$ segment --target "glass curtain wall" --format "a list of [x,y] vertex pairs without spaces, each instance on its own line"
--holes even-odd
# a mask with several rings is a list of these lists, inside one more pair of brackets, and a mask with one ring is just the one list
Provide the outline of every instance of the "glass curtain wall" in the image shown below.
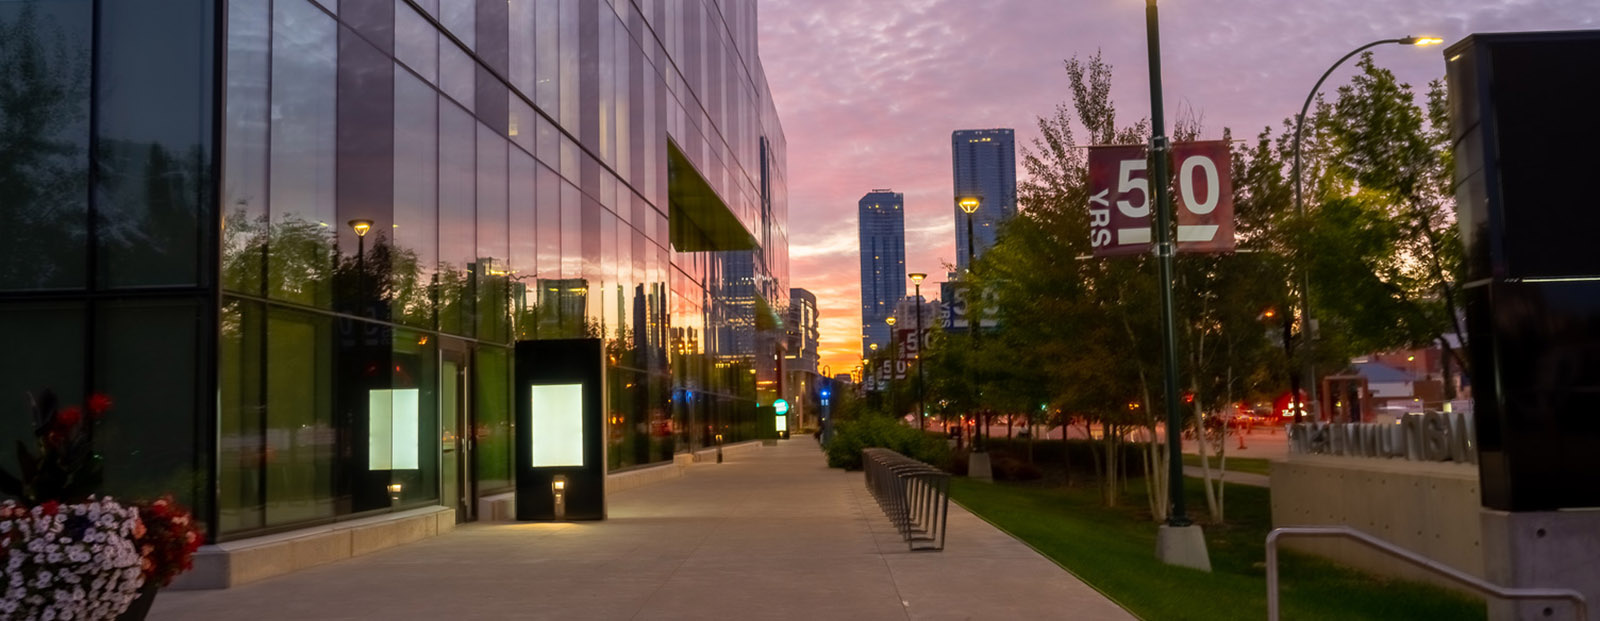
[[207,371],[215,343],[216,243],[214,122],[217,18],[212,3],[199,0],[16,0],[0,4],[0,143],[0,185],[0,328],[9,336],[8,355],[0,357],[0,464],[15,465],[14,446],[34,443],[28,397],[52,390],[65,405],[82,404],[91,391],[109,395],[115,406],[97,426],[95,444],[104,459],[105,493],[124,498],[151,498],[170,493],[208,520],[213,508],[210,499],[213,376]]
[[[679,148],[752,237],[764,242],[746,269],[753,285],[745,293],[780,309],[787,290],[781,199],[781,136],[755,53],[754,6],[708,7],[700,1],[421,0],[230,0],[225,21],[226,93],[218,358],[221,401],[217,496],[221,539],[440,502],[440,340],[465,343],[471,358],[468,391],[478,493],[508,492],[512,484],[511,345],[521,339],[596,337],[605,339],[611,469],[666,463],[677,452],[756,437],[756,340],[718,337],[727,322],[751,322],[719,294],[725,267],[715,252],[675,250],[669,236],[668,140]],[[87,269],[67,263],[39,279],[65,283]],[[82,218],[55,226],[69,237]]]

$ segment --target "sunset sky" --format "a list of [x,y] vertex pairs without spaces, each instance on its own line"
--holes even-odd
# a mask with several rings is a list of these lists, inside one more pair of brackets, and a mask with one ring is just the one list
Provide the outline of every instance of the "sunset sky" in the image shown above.
[[[1115,70],[1112,93],[1123,125],[1149,115],[1144,3],[1134,0],[762,0],[760,53],[787,138],[791,283],[816,293],[821,313],[822,358],[838,374],[858,363],[860,326],[856,201],[871,188],[891,188],[906,195],[907,270],[929,272],[933,298],[955,253],[950,138],[953,129],[1016,128],[1020,180],[1022,154],[1038,134],[1035,120],[1069,99],[1063,60],[1101,52]],[[1442,36],[1446,44],[1423,48],[1384,45],[1374,49],[1376,61],[1422,92],[1428,80],[1444,76],[1443,48],[1474,32],[1600,28],[1595,0],[1168,0],[1160,4],[1167,125],[1180,114],[1200,116],[1208,138],[1220,137],[1223,126],[1246,138],[1295,114],[1319,74],[1346,52],[1373,40],[1414,35]],[[1353,60],[1329,77],[1325,93],[1348,80]]]

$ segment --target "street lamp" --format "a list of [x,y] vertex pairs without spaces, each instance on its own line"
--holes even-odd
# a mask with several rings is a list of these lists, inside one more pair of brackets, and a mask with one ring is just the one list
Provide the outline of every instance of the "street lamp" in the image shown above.
[[[981,204],[981,198],[972,196],[958,199],[958,205],[961,210],[966,213],[967,245],[966,251],[967,261],[967,269],[970,274],[975,256],[974,248],[973,215]],[[979,424],[974,435],[973,452],[984,453],[986,447],[982,441],[984,434],[984,421],[980,412],[978,416]],[[972,315],[973,305],[969,299],[966,304],[968,328],[971,332],[974,342],[978,337],[981,322]],[[966,293],[971,294],[970,282],[967,282],[968,289]]]
[[[1319,78],[1307,96],[1296,119],[1293,153],[1294,197],[1297,215],[1304,217],[1302,161],[1301,147],[1304,121],[1310,105],[1324,82],[1332,72],[1350,58],[1366,50],[1380,45],[1395,44],[1422,47],[1443,43],[1443,38],[1407,36],[1402,38],[1376,40],[1354,49],[1332,64]],[[1302,324],[1301,331],[1307,337],[1313,336],[1311,312],[1309,304],[1309,275],[1303,271],[1298,283]],[[1293,399],[1296,423],[1302,422],[1302,405],[1300,395],[1299,379],[1291,373],[1291,395]],[[1311,379],[1309,394],[1313,403],[1317,402],[1317,389],[1314,375]],[[1309,345],[1310,337],[1304,340]]]
[[917,341],[916,358],[915,362],[918,376],[918,408],[917,415],[919,430],[925,431],[924,374],[920,358],[925,346],[925,339],[923,331],[923,312],[922,299],[920,295],[920,282],[928,276],[924,273],[910,273],[909,277],[913,282],[915,290],[915,299],[917,314],[917,328],[916,335]]
[[980,199],[976,197],[964,197],[958,200],[958,205],[962,211],[966,213],[967,245],[966,253],[967,259],[967,267],[970,271],[972,261],[974,257],[973,224],[973,215],[980,205]]
[[894,328],[898,319],[892,315],[884,319],[891,332],[890,349],[888,365],[888,394],[889,409],[894,416],[899,417],[894,390],[894,381],[898,372],[898,358],[899,352],[897,332]]

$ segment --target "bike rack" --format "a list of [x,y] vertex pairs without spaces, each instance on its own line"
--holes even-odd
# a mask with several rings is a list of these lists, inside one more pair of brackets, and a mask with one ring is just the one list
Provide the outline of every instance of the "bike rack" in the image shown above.
[[1444,576],[1483,594],[1511,600],[1565,600],[1573,602],[1578,621],[1588,621],[1585,597],[1575,590],[1556,588],[1510,588],[1497,585],[1358,530],[1343,526],[1279,527],[1271,531],[1266,538],[1266,554],[1268,601],[1268,621],[1279,621],[1278,540],[1284,537],[1305,537],[1350,538],[1421,568]]
[[863,462],[867,487],[911,550],[942,550],[944,546],[949,504],[949,475],[924,463],[883,448],[868,448],[863,450]]

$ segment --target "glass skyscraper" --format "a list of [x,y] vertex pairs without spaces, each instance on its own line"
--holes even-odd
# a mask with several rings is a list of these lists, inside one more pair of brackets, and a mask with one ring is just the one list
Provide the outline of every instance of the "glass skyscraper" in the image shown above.
[[482,500],[512,487],[512,343],[522,339],[603,337],[607,360],[608,464],[612,471],[670,463],[678,453],[757,436],[758,384],[778,376],[788,284],[784,137],[759,58],[755,2],[484,0],[16,0],[0,6],[0,226],[0,325],[11,339],[0,363],[0,462],[12,463],[14,440],[30,438],[26,394],[48,388],[75,404],[91,391],[108,393],[117,405],[97,436],[109,493],[124,497],[173,493],[195,509],[212,541],[228,541],[416,508],[445,507],[469,521]]
[[903,195],[887,189],[875,189],[863,196],[858,205],[862,317],[862,357],[870,356],[874,343],[882,350],[890,345],[891,330],[884,320],[893,314],[895,307],[906,294],[904,204]]
[[957,205],[962,198],[979,198],[980,204],[973,216],[974,256],[981,256],[985,250],[993,245],[999,225],[1016,214],[1016,165],[1013,129],[982,129],[978,130],[955,130],[952,135],[954,196],[952,210],[955,218],[957,267],[960,272],[968,268],[966,213]]

